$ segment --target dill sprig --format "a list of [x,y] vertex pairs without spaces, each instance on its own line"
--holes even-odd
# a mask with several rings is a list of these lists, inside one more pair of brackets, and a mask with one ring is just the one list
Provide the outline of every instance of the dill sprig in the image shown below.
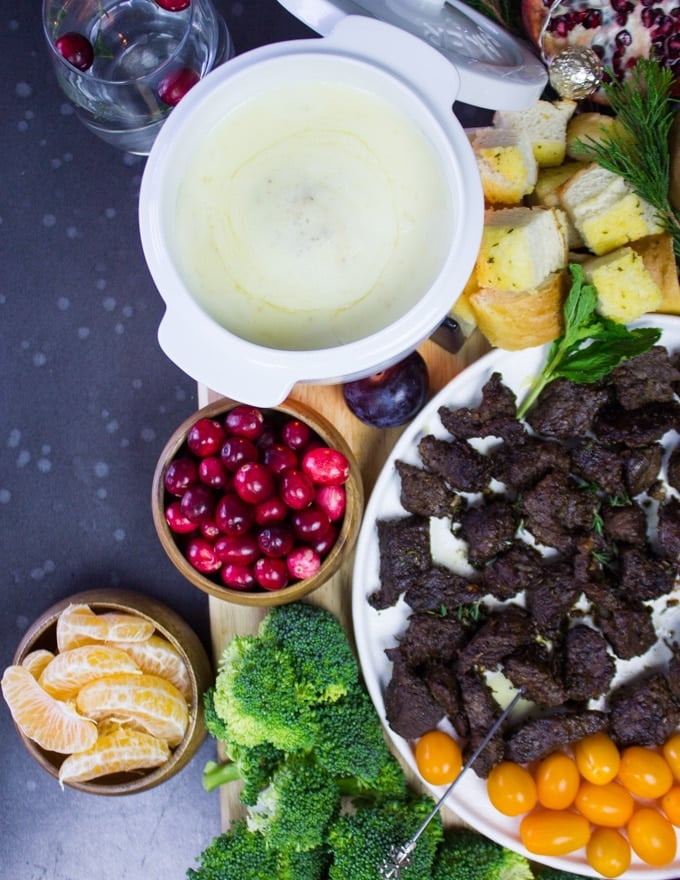
[[585,157],[625,179],[638,195],[655,209],[661,226],[672,236],[675,256],[680,258],[680,213],[673,208],[670,199],[670,171],[669,137],[677,102],[671,96],[674,74],[652,57],[638,60],[627,79],[603,82],[603,89],[620,127],[604,130],[600,140],[587,139],[578,141],[579,150]]

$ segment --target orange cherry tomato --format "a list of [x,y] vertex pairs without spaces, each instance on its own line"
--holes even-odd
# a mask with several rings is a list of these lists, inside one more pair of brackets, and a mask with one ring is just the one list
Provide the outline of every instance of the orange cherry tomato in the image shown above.
[[494,766],[487,777],[487,792],[490,800],[494,807],[505,815],[514,816],[529,812],[536,805],[537,799],[535,782],[530,772],[522,766],[510,761],[505,761]]
[[595,828],[586,846],[586,858],[590,866],[599,874],[608,878],[618,877],[626,871],[630,865],[631,859],[631,848],[625,837],[614,828]]
[[449,734],[441,730],[436,729],[426,732],[418,741],[415,748],[415,758],[418,769],[424,780],[433,785],[449,784],[458,774],[462,766],[462,756],[460,746]]
[[621,762],[618,775],[620,782],[636,797],[651,799],[661,797],[670,789],[673,783],[673,776],[670,768],[662,754],[650,748],[641,746],[631,746],[624,749],[621,755]]
[[577,793],[580,781],[580,775],[575,761],[564,753],[554,752],[541,761],[535,771],[534,776],[536,784],[538,801],[544,807],[555,810],[565,809],[572,804]]
[[613,828],[624,827],[633,814],[635,804],[634,798],[624,786],[615,781],[596,785],[584,779],[580,786],[573,804],[579,812],[595,825]]
[[588,736],[574,744],[574,754],[577,766],[582,777],[592,783],[599,784],[604,784],[613,780],[617,775],[620,763],[620,754],[618,748],[611,738],[602,731]]
[[642,807],[633,814],[627,826],[628,838],[633,849],[640,859],[648,864],[659,867],[666,865],[674,860],[677,848],[676,832],[669,820],[653,807]]
[[671,769],[676,780],[680,781],[680,732],[672,735],[665,743],[662,750],[664,757]]
[[520,823],[520,839],[527,850],[532,853],[542,855],[563,855],[584,847],[590,839],[590,824],[584,816],[568,810],[552,810],[539,808],[524,816]]
[[660,803],[663,810],[667,817],[673,825],[680,827],[680,785],[674,785],[661,799]]

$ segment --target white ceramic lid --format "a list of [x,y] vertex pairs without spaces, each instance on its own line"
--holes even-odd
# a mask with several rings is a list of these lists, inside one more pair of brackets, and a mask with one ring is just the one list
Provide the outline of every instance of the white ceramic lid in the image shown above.
[[330,34],[338,21],[348,15],[370,16],[397,26],[421,38],[440,52],[457,68],[461,82],[458,100],[484,109],[519,110],[526,109],[538,100],[547,84],[546,68],[529,46],[486,17],[458,0],[355,0],[279,0],[282,6],[302,22],[323,36]]

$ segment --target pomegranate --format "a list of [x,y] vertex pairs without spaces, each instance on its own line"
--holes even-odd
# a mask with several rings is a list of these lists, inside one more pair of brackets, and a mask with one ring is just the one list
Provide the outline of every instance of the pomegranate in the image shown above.
[[[676,79],[680,77],[680,4],[675,0],[609,0],[603,3],[596,0],[567,0],[555,9],[543,41],[543,49],[547,58],[551,58],[567,46],[589,46],[600,56],[605,73],[605,81],[610,71],[619,80],[624,79],[640,57],[654,57],[674,72]],[[522,0],[522,19],[527,35],[539,49],[540,33],[552,0]],[[592,98],[596,101],[607,103],[601,87]]]

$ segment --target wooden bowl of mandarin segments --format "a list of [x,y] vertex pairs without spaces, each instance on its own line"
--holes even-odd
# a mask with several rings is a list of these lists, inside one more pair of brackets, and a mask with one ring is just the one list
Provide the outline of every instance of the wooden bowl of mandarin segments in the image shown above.
[[[187,668],[191,695],[188,702],[189,722],[182,741],[172,749],[169,759],[156,768],[107,775],[88,781],[63,783],[88,794],[113,796],[134,794],[153,788],[178,773],[195,755],[206,735],[203,713],[203,694],[213,681],[214,675],[206,650],[196,634],[175,611],[153,598],[136,592],[119,589],[97,589],[79,593],[63,599],[46,610],[33,622],[22,638],[15,652],[13,663],[19,665],[29,653],[42,648],[57,653],[56,628],[59,616],[69,605],[86,604],[96,613],[117,612],[132,614],[154,623],[154,634],[167,639],[179,654]],[[18,732],[27,750],[40,766],[57,779],[65,755],[44,750],[17,728]]]
[[218,573],[210,575],[200,572],[187,560],[180,547],[181,537],[172,532],[165,517],[165,508],[169,500],[164,481],[166,470],[175,457],[186,449],[187,434],[194,423],[201,418],[223,420],[228,412],[239,404],[229,399],[220,399],[203,407],[183,422],[170,438],[160,456],[153,479],[152,496],[152,508],[154,523],[162,545],[173,564],[188,581],[209,595],[232,603],[263,608],[293,602],[307,596],[328,581],[351,555],[357,538],[364,508],[364,492],[359,466],[351,449],[342,435],[327,419],[306,405],[290,399],[278,406],[260,409],[267,420],[269,416],[280,421],[287,417],[304,422],[321,440],[323,444],[341,452],[349,462],[350,474],[344,485],[346,496],[345,510],[341,520],[336,523],[337,536],[331,549],[322,559],[320,567],[315,574],[300,580],[291,580],[288,585],[277,590],[265,590],[258,587],[250,589],[236,589],[225,585]]

